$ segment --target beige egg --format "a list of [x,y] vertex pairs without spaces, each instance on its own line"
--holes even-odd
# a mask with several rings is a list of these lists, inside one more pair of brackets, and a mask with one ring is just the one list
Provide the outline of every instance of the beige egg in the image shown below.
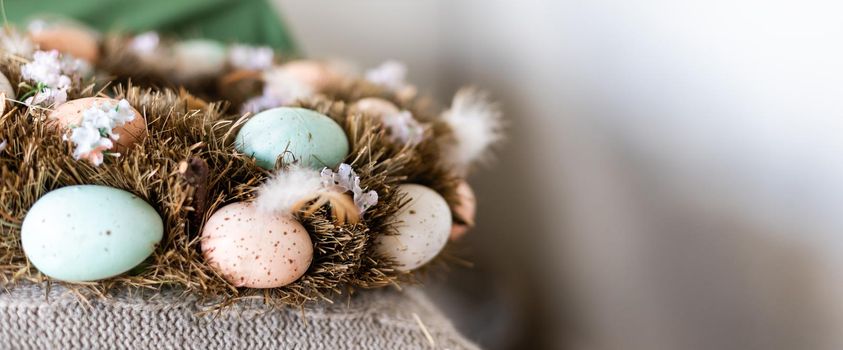
[[382,255],[391,259],[396,263],[395,268],[401,271],[411,271],[425,264],[431,260],[443,249],[449,238],[452,221],[450,209],[443,197],[433,190],[424,186],[413,184],[405,184],[398,187],[398,192],[405,194],[409,202],[392,218],[398,223],[394,226],[398,235],[382,235],[378,237],[375,243],[377,251]]
[[6,97],[7,98],[11,99],[15,99],[16,97],[15,91],[13,87],[8,79],[4,74],[0,73],[0,93],[4,93]]
[[353,109],[364,114],[381,118],[385,116],[396,114],[400,112],[399,108],[391,102],[384,99],[373,97],[359,99],[352,106]]
[[322,62],[311,60],[297,60],[288,62],[281,66],[282,70],[300,82],[308,86],[315,91],[322,91],[329,86],[341,83],[343,79],[341,74],[332,68],[327,64]]
[[94,33],[87,29],[73,26],[66,26],[58,25],[30,32],[29,34],[32,41],[37,44],[40,50],[56,50],[87,61],[91,63],[96,63],[99,57],[99,45],[98,40]]
[[[119,101],[111,98],[89,97],[69,101],[55,108],[49,115],[49,119],[60,127],[63,132],[76,125],[79,125],[82,120],[84,111],[94,106],[95,104],[100,105],[106,103],[116,106]],[[130,122],[122,126],[118,127],[114,130],[120,137],[115,143],[117,152],[125,152],[133,145],[144,140],[147,135],[146,122],[144,116],[134,108],[135,118]]]
[[476,198],[474,192],[470,186],[465,180],[461,180],[457,187],[456,192],[460,203],[451,206],[451,208],[455,221],[452,226],[450,236],[450,240],[456,240],[460,238],[471,229],[475,225],[475,221],[477,206]]
[[291,217],[269,214],[258,211],[252,203],[239,202],[225,206],[214,213],[206,223],[202,232],[201,248],[207,263],[234,286],[253,288],[274,288],[290,284],[305,274],[313,258],[313,248],[311,240],[304,227]]

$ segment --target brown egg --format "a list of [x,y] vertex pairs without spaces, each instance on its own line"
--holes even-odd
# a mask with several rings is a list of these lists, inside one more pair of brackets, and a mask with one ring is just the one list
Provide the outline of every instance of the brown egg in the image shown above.
[[[49,115],[49,119],[57,125],[61,130],[65,131],[76,125],[80,124],[82,120],[84,111],[94,106],[94,104],[100,105],[107,102],[116,106],[119,101],[111,98],[89,97],[69,101],[55,108]],[[146,122],[144,116],[134,108],[135,118],[130,122],[113,130],[121,137],[115,142],[117,152],[125,152],[133,145],[144,140],[147,135]]]
[[301,224],[291,217],[259,212],[252,203],[238,202],[226,206],[215,212],[206,223],[202,232],[201,249],[208,264],[234,286],[253,288],[273,288],[287,285],[300,278],[307,270],[313,258],[313,246],[309,235]]
[[476,208],[477,203],[475,195],[471,187],[465,180],[461,180],[456,190],[459,200],[459,204],[451,206],[452,211],[455,219],[463,221],[463,223],[458,222],[454,222],[451,229],[450,240],[457,240],[467,233],[475,224]]
[[96,63],[99,57],[99,47],[98,40],[94,34],[88,30],[71,26],[55,26],[30,32],[30,37],[33,42],[37,44],[40,50],[56,50],[87,61],[91,63]]
[[381,118],[385,116],[392,115],[399,113],[400,111],[397,106],[389,101],[379,98],[372,97],[360,99],[351,106],[358,111],[367,115]]
[[343,79],[342,75],[333,69],[327,64],[322,62],[311,60],[298,60],[291,61],[281,66],[282,70],[297,80],[313,89],[315,91],[322,91],[329,86],[341,83]]

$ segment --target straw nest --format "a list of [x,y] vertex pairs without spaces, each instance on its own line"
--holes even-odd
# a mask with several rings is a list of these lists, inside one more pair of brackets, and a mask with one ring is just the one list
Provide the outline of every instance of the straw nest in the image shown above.
[[[396,271],[388,259],[378,255],[373,248],[373,238],[394,233],[390,218],[407,200],[395,191],[397,184],[410,182],[428,185],[454,204],[457,179],[435,161],[439,156],[439,138],[448,136],[448,129],[435,121],[436,112],[417,100],[403,101],[375,87],[353,81],[317,97],[297,102],[300,106],[324,113],[342,125],[350,140],[351,152],[345,162],[351,164],[360,177],[362,188],[378,191],[379,203],[367,211],[364,220],[356,224],[335,224],[325,206],[312,216],[298,218],[308,231],[314,245],[314,259],[305,275],[290,285],[272,289],[234,288],[206,264],[199,247],[199,234],[205,221],[217,209],[229,203],[253,200],[256,188],[270,173],[255,165],[253,160],[236,152],[232,144],[237,130],[250,117],[227,113],[232,109],[227,102],[207,103],[184,90],[177,91],[157,75],[142,71],[136,75],[154,87],[140,87],[126,79],[103,87],[75,82],[69,98],[100,96],[126,99],[145,116],[149,137],[118,158],[107,158],[103,165],[96,167],[72,157],[72,147],[47,121],[50,110],[24,106],[17,102],[7,102],[0,118],[0,139],[8,143],[0,155],[0,277],[7,284],[23,281],[54,283],[28,263],[20,245],[20,225],[32,204],[49,191],[68,185],[97,184],[123,189],[143,198],[157,210],[165,224],[164,237],[154,254],[143,264],[127,274],[99,282],[69,285],[78,290],[106,296],[113,287],[125,287],[154,291],[175,286],[187,293],[204,297],[218,308],[241,298],[262,298],[271,305],[297,305],[361,288],[372,288],[412,281],[413,276]],[[383,97],[414,111],[433,124],[425,141],[413,148],[393,143],[377,120],[354,112],[347,106],[354,100],[371,96]],[[19,86],[21,58],[8,56],[0,59],[0,69],[15,86]],[[131,72],[125,71],[119,74],[127,78]]]

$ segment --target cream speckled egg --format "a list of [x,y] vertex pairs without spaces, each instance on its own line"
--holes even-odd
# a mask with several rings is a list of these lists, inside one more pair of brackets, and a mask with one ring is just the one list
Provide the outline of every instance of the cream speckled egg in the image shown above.
[[85,28],[68,25],[56,25],[32,31],[29,34],[32,41],[37,44],[40,50],[56,50],[87,61],[91,63],[96,63],[99,57],[99,47],[98,40],[94,32]]
[[474,226],[476,214],[477,206],[476,198],[474,192],[470,186],[465,180],[461,180],[457,187],[456,191],[459,201],[459,203],[450,207],[455,218],[455,221],[452,226],[450,237],[451,240],[455,240],[460,238]]
[[[96,104],[99,105],[106,103],[116,106],[120,101],[108,98],[92,97],[88,97],[69,101],[55,108],[49,115],[49,119],[54,122],[63,130],[65,130],[79,124],[83,117],[83,112]],[[146,122],[142,114],[133,108],[136,117],[130,122],[122,126],[115,128],[115,132],[120,135],[119,139],[115,142],[117,152],[124,152],[131,146],[145,139],[147,135]]]
[[440,195],[431,189],[424,186],[413,184],[406,184],[398,186],[398,191],[407,195],[409,202],[396,215],[394,219],[399,223],[396,225],[397,235],[385,235],[379,236],[376,242],[376,248],[380,254],[393,259],[397,263],[396,268],[402,271],[410,271],[419,267],[430,261],[443,249],[449,238],[452,222],[451,213],[447,203]]
[[311,60],[298,60],[291,61],[281,66],[282,70],[300,82],[308,86],[315,91],[321,91],[331,85],[342,82],[342,75],[334,70],[327,64],[322,62]]
[[208,264],[234,286],[253,288],[274,288],[290,284],[302,276],[307,270],[313,258],[313,248],[310,237],[302,225],[290,217],[269,214],[258,211],[252,203],[239,202],[225,206],[214,213],[205,224],[202,233],[201,249]]
[[401,111],[394,104],[384,99],[372,97],[360,99],[351,106],[358,111],[367,115],[378,117],[382,117],[399,113]]
[[15,99],[16,97],[15,91],[13,87],[8,79],[4,74],[0,73],[0,92],[4,93],[6,96],[6,98]]

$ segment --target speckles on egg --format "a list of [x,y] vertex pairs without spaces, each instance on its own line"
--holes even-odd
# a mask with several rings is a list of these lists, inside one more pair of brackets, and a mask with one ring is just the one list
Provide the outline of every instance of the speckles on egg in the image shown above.
[[24,252],[30,261],[43,273],[55,279],[73,282],[98,280],[121,274],[138,265],[152,253],[163,236],[163,223],[157,212],[148,203],[126,191],[105,186],[81,185],[66,187],[52,191],[41,197],[28,211],[21,229],[21,240]]
[[389,235],[379,236],[376,243],[378,252],[396,261],[396,268],[402,271],[410,271],[419,267],[430,261],[440,252],[447,242],[451,227],[451,219],[450,210],[444,199],[437,193],[431,189],[420,185],[408,184],[399,186],[398,191],[406,194],[411,201],[395,215],[397,235]]
[[264,111],[253,116],[243,125],[236,136],[235,147],[241,152],[254,157],[258,165],[266,169],[274,168],[278,157],[282,155],[287,163],[298,161],[301,165],[315,169],[326,167],[334,168],[344,160],[349,151],[348,139],[340,125],[330,118],[310,109],[281,107]]
[[272,288],[284,286],[300,278],[307,270],[313,258],[313,247],[309,236],[302,225],[292,218],[261,213],[250,203],[239,202],[225,206],[213,214],[206,223],[202,235],[201,247],[207,263],[216,270],[228,281],[237,287],[260,288]]

